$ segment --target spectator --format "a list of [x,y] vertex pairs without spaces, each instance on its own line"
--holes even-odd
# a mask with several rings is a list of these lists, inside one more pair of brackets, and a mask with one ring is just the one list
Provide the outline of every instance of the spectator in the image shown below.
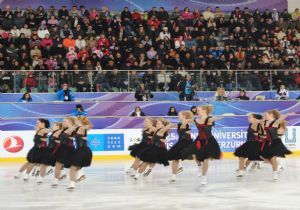
[[175,7],[171,15],[171,18],[174,19],[178,19],[181,14],[179,8],[177,7]]
[[33,88],[35,88],[37,84],[37,81],[33,72],[31,71],[32,72],[28,72],[24,80],[23,81],[23,87],[25,87],[27,92],[31,92]]
[[101,46],[105,46],[103,47],[108,48],[110,43],[109,42],[109,41],[105,36],[104,34],[101,34],[97,44],[100,49]]
[[185,46],[185,41],[183,40],[183,36],[179,36],[179,38],[177,39],[175,39],[175,49],[177,49],[181,47],[181,46]]
[[80,35],[79,34],[76,40],[75,44],[78,50],[81,50],[86,48],[86,42],[83,38],[82,40],[82,36]]
[[81,104],[77,104],[75,109],[72,113],[72,116],[76,117],[79,116],[87,116],[87,112],[84,110],[82,105]]
[[193,114],[195,116],[197,116],[197,107],[196,106],[192,106],[190,110]]
[[161,72],[157,74],[157,85],[161,91],[167,90],[169,89],[169,85],[171,81],[171,78],[169,72],[168,74],[165,70],[161,70],[163,71],[159,71]]
[[193,46],[197,47],[197,43],[195,39],[194,40],[190,34],[189,36],[188,34],[187,39],[184,40],[185,45],[187,49],[191,49]]
[[45,36],[42,40],[41,42],[41,46],[45,48],[48,44],[51,48],[53,45],[53,41],[50,37],[50,34],[45,34]]
[[69,34],[63,41],[63,46],[68,49],[72,47],[75,48],[76,44],[76,40],[73,39],[71,34]]
[[228,98],[227,93],[226,93],[224,88],[222,87],[218,87],[216,92],[214,98],[216,101],[224,101],[228,100]]
[[178,114],[175,107],[171,106],[169,109],[169,110],[167,114],[169,116],[177,116]]
[[22,98],[19,99],[18,102],[32,102],[32,100],[31,95],[27,92],[23,94]]
[[179,99],[181,101],[185,101],[183,100],[189,101],[193,100],[194,94],[193,84],[191,75],[187,75],[185,79],[181,81],[178,85]]
[[300,18],[300,13],[299,8],[297,8],[294,10],[295,11],[291,13],[291,16],[294,21],[297,21],[298,20],[299,22]]
[[289,99],[289,92],[285,87],[285,85],[280,85],[280,87],[277,91],[277,93],[275,97],[275,99],[280,100],[285,100]]
[[241,90],[238,97],[237,98],[241,100],[249,100],[249,98],[250,97],[246,96],[246,91],[245,90]]
[[161,31],[159,35],[160,39],[161,40],[165,40],[166,37],[169,41],[171,39],[171,35],[168,31],[168,27],[164,27],[162,33]]
[[32,33],[31,34],[31,29],[29,29],[27,24],[23,24],[25,25],[20,29],[20,34],[23,34],[21,33],[25,34],[26,39],[27,38],[31,38],[30,37]]
[[[134,68],[143,71],[134,74],[134,83],[130,83],[131,89],[140,83],[141,75],[146,74],[146,79],[151,79],[151,84],[147,84],[151,90],[162,89],[158,74],[154,73],[146,73],[147,69],[167,70],[171,76],[171,81],[168,85],[170,90],[176,90],[178,80],[177,76],[188,71],[172,72],[178,68],[211,70],[218,69],[237,70],[272,69],[299,69],[299,10],[290,13],[286,10],[279,14],[277,10],[256,11],[252,13],[248,8],[241,9],[237,7],[232,12],[230,16],[225,16],[219,7],[215,7],[215,13],[209,7],[201,15],[196,7],[191,13],[188,7],[181,13],[179,8],[174,8],[173,12],[169,13],[162,7],[158,10],[154,6],[151,11],[142,14],[136,10],[131,14],[129,8],[125,8],[121,15],[112,16],[109,10],[104,6],[100,12],[95,9],[89,11],[83,6],[68,9],[64,6],[57,11],[52,6],[47,11],[43,8],[23,10],[18,9],[3,11],[0,30],[1,39],[0,48],[0,63],[2,69],[32,69],[37,66],[43,68],[42,62],[47,63],[46,69],[73,69],[76,63],[82,71],[95,69],[98,60],[103,69],[131,70]],[[226,86],[226,91],[236,87],[259,90],[270,90],[271,83],[268,71],[260,71],[252,74],[238,74],[238,84],[235,84],[231,73],[214,74],[214,72],[205,73],[203,78],[206,89],[215,90],[217,86]],[[277,81],[281,80],[285,84],[289,84],[289,89],[294,88],[299,84],[296,73],[292,71],[288,73],[278,73]],[[75,47],[70,58],[69,46],[66,42],[70,33],[72,37],[71,46]],[[32,78],[40,79],[38,73],[34,72],[28,81]],[[107,80],[106,84],[112,86],[111,82],[115,83],[116,78]],[[96,76],[85,71],[84,76]],[[118,73],[112,76],[123,78],[123,75]],[[13,65],[17,59],[20,65]],[[68,61],[68,65],[63,65],[64,61]],[[72,79],[72,87],[76,86]],[[105,77],[111,77],[109,72]],[[52,61],[57,64],[51,65]],[[41,86],[38,81],[37,86]]]
[[144,83],[141,83],[139,87],[136,91],[135,93],[135,97],[137,101],[147,101],[151,98],[153,98],[153,94],[152,96],[150,89],[149,91],[148,85],[147,87]]
[[10,32],[14,38],[18,38],[20,35],[20,30],[16,27],[18,26],[13,26],[13,27]]
[[38,31],[37,33],[39,38],[42,39],[44,38],[46,34],[50,35],[49,31],[48,30],[46,25],[46,21],[42,21],[42,22],[39,28],[38,27]]
[[210,20],[215,18],[215,14],[212,12],[211,7],[207,7],[206,9],[207,10],[203,12],[203,16],[206,21]]
[[68,83],[64,83],[63,85],[62,83],[62,89],[57,92],[57,94],[58,100],[66,102],[70,101],[74,101],[74,97],[75,98],[72,92],[68,87]]
[[135,107],[135,109],[133,113],[130,115],[133,116],[138,117],[145,116],[144,111],[143,113],[140,107]]

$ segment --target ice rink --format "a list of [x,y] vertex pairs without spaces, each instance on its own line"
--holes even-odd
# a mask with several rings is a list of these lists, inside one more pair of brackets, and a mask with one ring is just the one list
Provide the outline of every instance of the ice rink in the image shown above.
[[285,169],[280,175],[280,179],[276,182],[272,181],[272,171],[269,165],[263,164],[263,169],[258,169],[253,172],[248,172],[244,178],[235,178],[235,171],[238,165],[237,160],[227,160],[213,161],[209,170],[207,186],[201,186],[194,162],[188,161],[183,163],[184,171],[177,178],[177,182],[173,184],[168,182],[171,176],[170,167],[156,167],[150,176],[136,181],[128,175],[123,174],[130,165],[130,161],[94,162],[93,166],[85,170],[87,179],[77,185],[75,191],[70,192],[65,189],[69,183],[65,180],[60,182],[59,187],[55,189],[51,188],[53,174],[46,177],[45,182],[41,185],[36,185],[36,179],[32,178],[26,183],[22,180],[17,180],[13,178],[21,164],[0,163],[0,210],[7,210],[48,210],[52,209],[75,210],[153,210],[182,210],[186,209],[217,210],[300,210],[300,158],[291,157],[286,160]]

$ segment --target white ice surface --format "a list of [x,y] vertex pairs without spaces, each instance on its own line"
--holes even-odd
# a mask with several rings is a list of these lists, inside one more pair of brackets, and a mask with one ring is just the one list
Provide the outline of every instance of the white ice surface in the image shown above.
[[69,193],[66,189],[68,180],[61,181],[58,188],[54,189],[50,187],[53,175],[47,176],[43,185],[38,186],[34,177],[27,183],[13,178],[20,165],[4,163],[0,163],[0,210],[48,210],[52,209],[75,210],[163,210],[183,210],[188,209],[199,210],[300,210],[300,158],[287,158],[285,168],[277,182],[272,181],[272,171],[269,165],[264,164],[262,169],[247,173],[245,177],[241,179],[235,178],[235,171],[237,167],[237,160],[223,160],[211,162],[208,177],[208,182],[207,186],[201,186],[200,179],[197,175],[197,169],[193,161],[183,162],[184,172],[177,176],[176,184],[170,184],[168,180],[171,176],[170,167],[157,166],[148,178],[141,177],[140,181],[135,181],[129,176],[123,173],[131,163],[126,161],[120,162],[96,162],[89,168],[85,169],[87,179],[77,185],[75,191]]

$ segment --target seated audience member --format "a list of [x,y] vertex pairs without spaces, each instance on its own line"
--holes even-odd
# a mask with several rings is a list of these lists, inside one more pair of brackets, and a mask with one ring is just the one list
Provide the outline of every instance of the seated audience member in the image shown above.
[[249,98],[250,97],[246,96],[246,91],[245,90],[241,90],[238,97],[237,98],[241,100],[249,100]]
[[144,111],[143,113],[140,107],[136,107],[135,110],[131,115],[132,116],[138,117],[145,116]]
[[169,110],[167,114],[169,116],[177,116],[178,114],[175,107],[171,106],[169,109]]
[[153,98],[153,95],[152,95],[150,90],[146,85],[142,83],[141,85],[140,83],[140,87],[136,90],[135,95],[136,100],[139,101],[149,101],[150,98]]
[[[259,8],[253,14],[248,8],[242,11],[238,8],[226,15],[221,11],[222,7],[215,7],[215,12],[209,7],[201,14],[196,7],[192,13],[188,7],[175,8],[171,14],[162,8],[158,11],[152,10],[143,14],[136,10],[132,14],[129,7],[124,11],[115,11],[117,15],[112,15],[108,8],[99,11],[95,9],[77,9],[64,7],[60,9],[54,7],[39,10],[39,8],[21,9],[20,5],[14,5],[19,11],[1,11],[0,42],[0,70],[7,70],[31,69],[40,70],[73,70],[76,64],[80,70],[88,70],[74,77],[72,72],[66,73],[69,77],[67,81],[74,87],[80,87],[77,91],[90,92],[91,88],[82,87],[81,83],[89,80],[89,87],[94,85],[93,91],[112,91],[115,87],[116,82],[124,83],[123,74],[111,75],[110,73],[98,75],[97,83],[91,84],[97,74],[91,71],[97,69],[96,63],[100,63],[103,70],[139,70],[139,73],[133,73],[128,86],[132,89],[142,82],[152,91],[159,89],[173,91],[179,90],[177,85],[188,72],[178,74],[174,72],[180,68],[188,70],[203,70],[202,90],[214,90],[218,87],[225,87],[227,91],[232,90],[235,86],[254,91],[269,91],[272,84],[279,87],[276,81],[280,80],[287,85],[288,90],[300,88],[300,75],[298,71],[300,65],[299,34],[300,13],[298,7],[289,13],[287,9],[280,13],[275,7],[270,13]],[[37,71],[20,77],[27,92],[36,91],[45,92],[44,83],[50,75],[45,73],[42,80]],[[13,75],[0,75],[0,92],[10,93],[17,89],[8,78]],[[191,94],[186,94],[182,90],[181,100],[191,100]],[[199,72],[191,72],[199,85]],[[213,73],[218,69],[228,69],[228,73]],[[278,74],[274,72],[271,79],[269,69],[277,69]],[[158,74],[157,70],[169,72],[164,74]],[[235,69],[240,70],[236,75]],[[121,87],[122,92],[127,88]],[[220,50],[218,46],[225,46]],[[52,61],[57,64],[51,66]],[[59,87],[63,82],[59,80]],[[18,65],[13,64],[18,60]]]
[[27,92],[23,94],[22,98],[19,99],[18,102],[32,102],[32,100],[31,95]]
[[275,99],[280,100],[285,100],[289,99],[289,92],[285,87],[284,85],[280,85],[280,87],[277,91],[277,95],[276,93]]
[[72,92],[68,87],[68,85],[69,84],[65,83],[62,85],[62,89],[57,92],[57,94],[58,100],[66,102],[70,101],[74,101],[75,98]]
[[74,117],[81,116],[87,116],[87,112],[84,110],[82,105],[81,104],[77,104],[76,107],[76,109],[72,112],[72,116],[76,116]]
[[228,96],[223,87],[218,87],[216,92],[214,98],[216,101],[224,101],[228,100]]

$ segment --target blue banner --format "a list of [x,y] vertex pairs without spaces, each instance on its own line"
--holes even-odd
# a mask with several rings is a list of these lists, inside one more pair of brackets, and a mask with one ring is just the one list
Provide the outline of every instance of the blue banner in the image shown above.
[[89,145],[92,151],[123,151],[124,149],[124,134],[90,134],[89,133],[88,138]]

